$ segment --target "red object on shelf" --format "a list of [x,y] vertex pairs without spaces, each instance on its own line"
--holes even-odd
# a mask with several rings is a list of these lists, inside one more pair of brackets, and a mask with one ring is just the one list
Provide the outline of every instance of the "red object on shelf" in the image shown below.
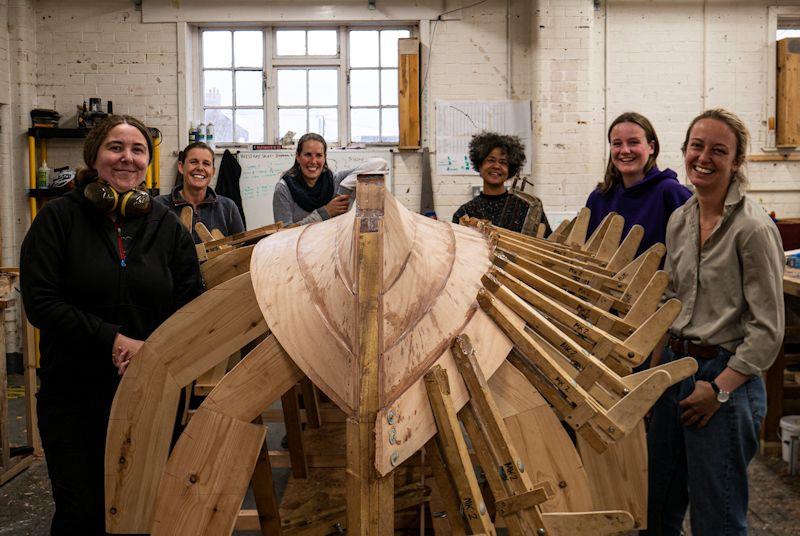
[[785,219],[781,219],[776,223],[782,239],[784,251],[800,249],[800,218],[789,218]]

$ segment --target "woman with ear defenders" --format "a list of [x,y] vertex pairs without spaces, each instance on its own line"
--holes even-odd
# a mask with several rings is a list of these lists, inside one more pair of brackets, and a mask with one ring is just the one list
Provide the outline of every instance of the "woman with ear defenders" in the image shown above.
[[64,196],[48,202],[33,221],[21,249],[21,288],[25,309],[32,324],[40,329],[41,385],[38,395],[38,421],[56,507],[50,534],[104,534],[104,462],[105,436],[110,408],[119,380],[147,337],[176,310],[196,297],[203,289],[193,240],[175,215],[163,205],[152,203],[146,192],[140,190],[152,153],[152,140],[145,125],[130,116],[111,115],[90,132],[84,144],[85,169],[79,173],[78,187]]

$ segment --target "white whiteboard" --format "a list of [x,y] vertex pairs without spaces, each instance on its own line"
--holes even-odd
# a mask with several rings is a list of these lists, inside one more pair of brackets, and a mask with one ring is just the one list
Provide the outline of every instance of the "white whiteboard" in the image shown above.
[[520,173],[530,176],[532,152],[531,113],[531,100],[471,101],[449,101],[437,100],[436,105],[436,170],[439,175],[460,175],[478,173],[472,168],[468,154],[468,145],[473,135],[485,130],[505,134],[518,136],[524,145],[527,159]]
[[[270,150],[268,151],[240,151],[237,157],[242,169],[240,180],[240,190],[248,230],[274,223],[272,204],[275,186],[285,172],[292,167],[295,157],[295,150]],[[362,162],[370,158],[382,158],[390,164],[386,186],[391,193],[392,175],[392,157],[390,149],[371,149],[367,150],[328,150],[327,155],[327,162],[330,169],[334,172],[355,168]]]

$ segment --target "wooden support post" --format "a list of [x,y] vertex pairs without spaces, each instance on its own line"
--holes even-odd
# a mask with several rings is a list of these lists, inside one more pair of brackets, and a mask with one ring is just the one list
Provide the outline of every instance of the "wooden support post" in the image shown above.
[[462,518],[459,512],[460,502],[450,478],[445,469],[443,456],[435,438],[429,441],[425,446],[426,456],[434,477],[435,488],[431,495],[430,506],[434,531],[437,536],[445,535],[462,536],[466,535]]
[[446,370],[437,364],[424,377],[429,399],[437,426],[438,433],[436,437],[460,504],[460,510],[473,534],[496,534],[495,529],[489,518],[485,504],[479,490],[477,481],[450,395],[450,390]]
[[356,313],[356,345],[357,353],[355,363],[358,385],[358,404],[355,415],[348,417],[346,425],[347,460],[346,483],[348,535],[392,535],[394,531],[394,474],[380,477],[375,467],[375,425],[380,403],[379,364],[383,349],[383,306],[381,290],[383,283],[383,226],[384,180],[382,175],[359,175],[357,188],[356,239],[357,292]]
[[[265,437],[265,441],[262,445],[251,480],[251,485],[254,495],[260,528],[262,536],[281,536],[281,523],[272,474],[272,470]],[[255,420],[255,424],[263,424],[260,416]]]
[[322,424],[319,406],[319,399],[318,392],[316,388],[309,378],[305,377],[300,383],[305,409],[306,421],[309,428],[315,429],[320,428],[321,424]]
[[297,386],[294,386],[281,397],[289,452],[292,469],[292,476],[296,478],[308,478],[308,467],[302,435],[302,427],[298,399],[298,391]]

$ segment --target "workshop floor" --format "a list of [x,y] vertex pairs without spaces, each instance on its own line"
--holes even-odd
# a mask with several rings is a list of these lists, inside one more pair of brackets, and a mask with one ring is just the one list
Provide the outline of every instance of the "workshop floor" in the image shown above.
[[[753,536],[800,536],[800,476],[788,476],[787,465],[779,457],[759,456],[749,465],[750,483],[749,534]],[[34,460],[31,467],[0,488],[0,536],[46,536],[49,532],[49,523],[53,510],[49,481],[44,459]],[[9,400],[9,418],[11,426],[12,444],[21,444],[25,438],[24,420],[21,416],[24,412],[24,398],[20,397]],[[279,442],[283,432],[272,427],[271,441]],[[286,470],[281,470],[275,481],[285,484],[288,475]],[[13,375],[9,378],[11,386],[21,385],[22,377]],[[237,533],[237,536],[243,536],[258,533]],[[687,528],[687,536],[691,534]]]

